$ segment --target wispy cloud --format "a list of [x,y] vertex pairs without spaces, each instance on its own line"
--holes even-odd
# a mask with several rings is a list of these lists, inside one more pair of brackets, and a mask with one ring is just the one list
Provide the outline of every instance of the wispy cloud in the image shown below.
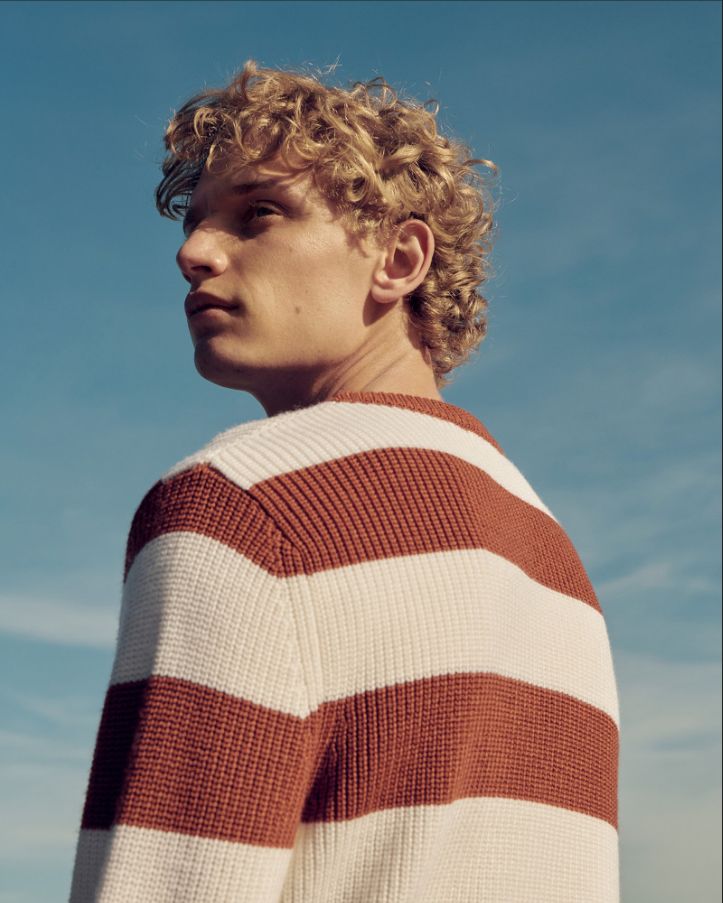
[[[616,676],[625,689],[621,696],[621,715],[627,748],[632,757],[643,763],[648,756],[660,750],[670,739],[683,737],[696,738],[694,745],[704,750],[709,749],[711,736],[720,738],[721,663],[717,662],[672,661],[648,655],[619,651],[615,658]],[[682,785],[696,783],[701,787],[700,773],[681,776]]]
[[0,890],[0,903],[29,903],[31,897],[22,891],[8,890],[9,891]]
[[17,758],[5,757],[0,785],[3,801],[3,822],[0,828],[1,845],[0,862],[32,862],[41,850],[43,855],[65,854],[69,867],[72,863],[72,854],[80,823],[88,777],[89,762],[85,756],[70,764],[69,757],[60,756],[54,761],[26,761],[25,757],[34,745],[31,739],[17,737]]
[[599,593],[609,599],[613,597],[636,593],[643,590],[659,589],[664,590],[678,590],[686,593],[714,593],[720,588],[713,580],[698,576],[686,576],[676,571],[676,562],[666,559],[642,564],[630,572],[613,579],[599,582],[597,587]]
[[66,869],[70,869],[82,811],[92,752],[76,742],[25,731],[0,731],[0,796],[3,801],[3,819],[0,825],[0,863],[31,863],[39,855],[66,862]]
[[68,762],[84,764],[88,762],[88,750],[83,747],[54,739],[51,745],[47,737],[34,734],[1,730],[0,735],[0,750],[6,764],[4,777],[7,778],[9,771],[27,768],[31,770],[51,764],[57,766]]
[[[98,714],[94,707],[90,712],[87,697],[52,696],[52,698],[30,694],[23,690],[19,691],[7,687],[0,689],[0,695],[21,711],[41,719],[45,722],[46,726],[50,725],[64,729],[71,733],[81,731],[89,731],[97,721]],[[9,736],[0,731],[0,746],[4,737]]]
[[103,649],[113,648],[116,638],[118,619],[118,609],[105,606],[91,606],[75,604],[62,599],[43,598],[20,594],[0,594],[0,632],[53,644],[74,645]]
[[664,903],[703,903],[720,898],[721,813],[720,808],[721,765],[721,665],[717,662],[672,662],[647,656],[619,652],[615,659],[621,706],[620,830],[624,900]]

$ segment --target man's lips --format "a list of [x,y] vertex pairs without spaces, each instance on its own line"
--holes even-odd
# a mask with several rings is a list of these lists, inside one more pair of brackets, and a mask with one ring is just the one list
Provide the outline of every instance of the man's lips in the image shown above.
[[206,309],[213,308],[228,310],[235,308],[237,305],[233,303],[207,292],[196,291],[188,294],[185,300],[184,305],[186,315],[188,319],[201,311]]

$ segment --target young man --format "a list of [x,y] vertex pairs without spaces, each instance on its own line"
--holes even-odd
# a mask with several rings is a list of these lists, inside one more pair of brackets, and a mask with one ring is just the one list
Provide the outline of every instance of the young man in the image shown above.
[[380,80],[348,90],[327,87],[312,77],[247,65],[227,88],[192,97],[171,120],[157,205],[164,215],[186,214],[178,265],[190,288],[184,305],[199,373],[213,383],[253,393],[269,416],[232,428],[171,469],[148,492],[134,517],[128,540],[117,649],[99,729],[82,819],[71,892],[71,903],[302,903],[613,903],[618,900],[617,785],[619,718],[613,666],[603,614],[582,564],[564,530],[478,418],[441,398],[446,373],[463,363],[485,335],[485,301],[477,291],[486,276],[492,218],[483,192],[462,146],[438,134],[432,112],[395,96]]

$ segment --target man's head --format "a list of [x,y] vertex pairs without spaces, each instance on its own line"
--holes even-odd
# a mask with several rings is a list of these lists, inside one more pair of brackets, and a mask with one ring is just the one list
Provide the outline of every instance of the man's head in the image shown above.
[[465,147],[437,134],[434,114],[414,103],[403,102],[380,80],[346,90],[326,86],[314,77],[258,68],[250,61],[226,89],[208,91],[191,98],[172,118],[165,137],[168,152],[155,198],[160,213],[171,218],[186,213],[185,240],[176,260],[191,288],[190,307],[207,300],[195,292],[212,292],[228,309],[201,311],[188,318],[199,372],[215,383],[252,392],[270,413],[318,400],[343,389],[395,391],[434,396],[448,382],[443,375],[462,363],[486,335],[486,301],[475,291],[487,275],[492,217],[474,163],[495,164],[467,159]]

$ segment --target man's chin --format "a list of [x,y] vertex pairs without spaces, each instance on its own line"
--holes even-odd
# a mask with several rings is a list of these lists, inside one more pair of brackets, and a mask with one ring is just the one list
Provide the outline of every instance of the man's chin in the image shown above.
[[196,370],[204,379],[222,387],[234,389],[247,389],[246,379],[247,369],[240,360],[230,360],[228,357],[212,353],[210,348],[204,342],[200,342],[195,346],[194,361]]

